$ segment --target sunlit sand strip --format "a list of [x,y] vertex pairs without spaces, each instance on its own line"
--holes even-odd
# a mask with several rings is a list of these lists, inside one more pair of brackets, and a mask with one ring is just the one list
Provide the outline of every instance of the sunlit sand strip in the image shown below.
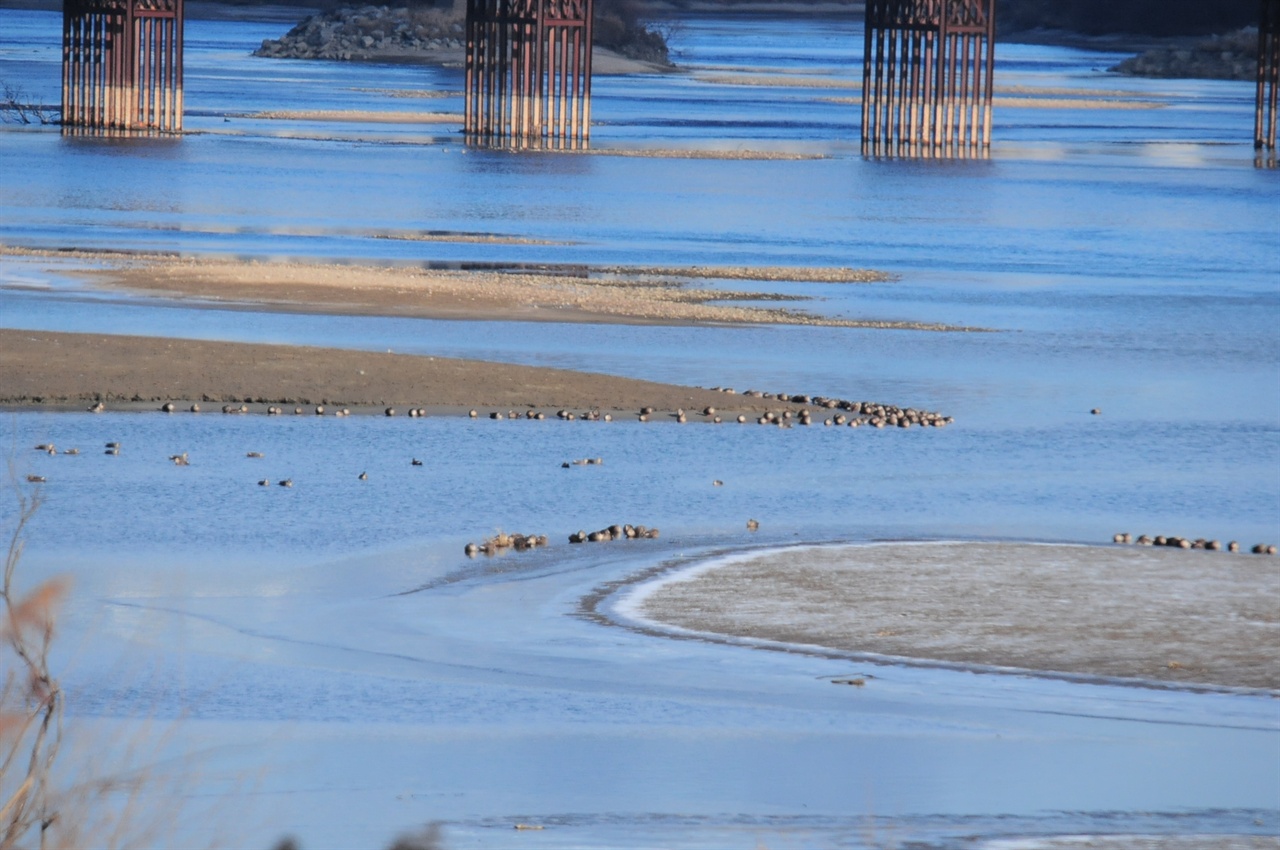
[[440,232],[401,232],[369,233],[370,238],[399,241],[474,244],[533,245],[569,245],[575,243],[489,233]]
[[[999,108],[1062,109],[1140,111],[1166,108],[1164,104],[1147,101],[1123,100],[1114,101],[1091,99],[1017,97],[994,97],[992,106]],[[822,102],[838,104],[861,105],[861,98],[849,97],[818,98]]]
[[786,151],[774,151],[726,149],[641,149],[592,147],[587,149],[554,151],[558,153],[598,156],[671,159],[750,161],[804,161],[828,159],[829,154]]
[[[398,266],[246,261],[206,257],[176,258],[172,256],[94,252],[45,252],[43,256],[96,259],[100,268],[78,274],[92,285],[209,302],[251,303],[282,311],[361,315],[388,315],[451,319],[652,324],[774,324],[954,332],[986,331],[978,327],[896,319],[838,317],[779,307],[744,306],[764,302],[809,301],[813,299],[784,292],[752,292],[695,288],[676,281],[647,279],[642,271],[620,280],[617,273],[592,279],[586,271],[545,273],[428,269]],[[40,252],[0,249],[3,254],[39,256]]]
[[804,76],[813,77],[819,74],[827,74],[836,75],[848,69],[835,66],[825,68],[809,66],[801,68],[760,65],[753,65],[749,68],[739,65],[695,64],[697,65],[681,65],[691,76],[724,74],[728,75],[738,75],[745,74],[759,76]]
[[1107,98],[1132,98],[1134,93],[1130,91],[1097,89],[1079,89],[1067,87],[1012,85],[995,85],[994,92],[998,94],[1047,96],[1058,95],[1072,97]]
[[695,74],[694,79],[708,84],[765,87],[807,88],[826,89],[861,89],[861,82],[837,78],[785,75],[770,75],[746,74],[739,75],[717,74]]
[[1068,677],[1169,683],[1177,686],[1278,691],[1280,684],[1280,577],[1269,557],[1157,548],[1015,543],[947,542],[795,547],[742,553],[696,563],[634,586],[615,607],[620,615],[644,625],[664,624],[692,633],[799,647],[820,647],[872,660],[913,659],[967,669],[1050,672]]
[[444,123],[461,123],[464,117],[459,113],[450,113],[407,111],[337,110],[277,110],[242,114],[232,117],[260,120],[326,121],[350,123],[377,123],[400,124]]
[[602,273],[615,274],[648,275],[660,277],[695,278],[738,280],[811,282],[830,283],[865,283],[894,281],[900,279],[898,275],[870,269],[857,269],[846,267],[797,267],[767,266],[759,267],[737,266],[693,266],[675,267],[620,266],[616,267],[601,267],[597,270]]
[[463,95],[461,91],[415,90],[372,88],[351,88],[348,90],[361,93],[382,95],[394,98],[421,99],[437,99]]
[[[442,143],[440,136],[424,136],[397,134],[393,137],[380,136],[352,132],[347,134],[327,133],[312,133],[283,129],[284,124],[265,123],[260,126],[273,129],[250,132],[216,129],[196,131],[184,131],[188,135],[214,135],[253,138],[259,138],[314,142],[341,143],[353,143],[389,146],[413,146],[418,147]],[[445,137],[445,141],[452,141],[453,131],[442,126],[440,133]],[[409,126],[407,125],[388,125],[392,126]]]
[[[768,69],[768,73],[760,73],[760,68],[754,68],[747,72],[734,73],[731,68],[723,68],[720,73],[700,73],[695,71],[692,75],[696,81],[723,84],[727,86],[776,86],[796,88],[862,88],[863,84],[860,79],[838,78],[833,71],[831,77],[815,77],[811,70],[806,69],[804,73],[783,69]],[[1031,95],[1039,97],[1084,97],[1088,99],[1132,99],[1134,92],[1104,88],[1070,88],[1063,86],[1002,86],[998,82],[993,90],[998,95]]]
[[[997,85],[994,89],[996,95],[993,101],[995,106],[1052,109],[1093,109],[1138,110],[1163,108],[1165,104],[1135,99],[1133,93],[1120,90],[1088,89],[1075,89],[1064,87],[1041,87],[1020,85],[1004,86]],[[861,80],[832,77],[798,76],[782,71],[772,71],[768,74],[748,73],[695,74],[694,78],[701,82],[713,84],[766,87],[862,90]],[[819,97],[820,102],[861,105],[861,97]]]

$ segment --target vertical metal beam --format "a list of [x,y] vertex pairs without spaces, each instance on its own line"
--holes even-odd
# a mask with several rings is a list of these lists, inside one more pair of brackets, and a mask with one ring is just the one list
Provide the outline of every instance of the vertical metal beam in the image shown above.
[[1280,0],[1260,0],[1259,7],[1257,82],[1254,139],[1255,148],[1260,150],[1264,148],[1274,151],[1276,147],[1277,125],[1277,94],[1280,89]]
[[995,0],[868,0],[865,5],[862,118],[862,143],[864,156],[882,152],[926,156],[989,148],[991,138],[995,19]]
[[62,124],[65,131],[87,130],[109,132],[143,129],[168,133],[182,132],[184,0],[63,0]]
[[589,139],[593,0],[467,0],[464,132],[469,143],[523,148],[533,146],[580,147]]

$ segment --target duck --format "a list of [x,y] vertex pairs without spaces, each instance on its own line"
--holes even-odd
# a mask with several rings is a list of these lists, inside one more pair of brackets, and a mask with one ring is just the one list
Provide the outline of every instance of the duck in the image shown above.
[[46,478],[43,476],[32,474],[28,474],[25,479],[30,483],[46,483]]
[[182,466],[189,466],[189,460],[188,453],[184,452],[180,454],[171,456],[170,459],[175,465]]
[[246,453],[246,458],[264,458],[263,452],[251,451]]
[[105,411],[105,404],[99,400],[97,403],[88,408],[88,412],[95,413],[100,413]]
[[192,413],[200,413],[200,405],[197,403],[193,403],[188,410]]
[[72,447],[64,450],[63,455],[77,455],[81,452],[78,448]]
[[293,486],[292,479],[285,479],[278,482],[279,486],[289,488]]
[[746,526],[749,531],[758,531],[760,523],[755,519],[752,518],[747,520]]
[[411,461],[411,466],[423,466],[423,461],[414,457]]
[[367,472],[362,471],[357,478],[362,481],[368,480]]
[[161,408],[162,412],[169,413],[173,413],[175,410],[175,405],[171,402],[165,402]]

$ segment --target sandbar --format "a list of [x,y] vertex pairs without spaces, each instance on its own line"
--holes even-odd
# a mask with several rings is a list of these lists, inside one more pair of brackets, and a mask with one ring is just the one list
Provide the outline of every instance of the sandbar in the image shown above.
[[[679,325],[738,325],[771,324],[956,332],[986,330],[967,326],[882,318],[835,317],[780,304],[820,305],[814,299],[782,291],[745,291],[695,286],[692,280],[717,278],[716,267],[698,266],[688,268],[556,267],[503,270],[425,268],[421,266],[251,261],[224,258],[78,252],[43,252],[0,247],[0,256],[76,258],[90,261],[76,275],[94,287],[212,303],[252,304],[263,309],[293,312],[467,320],[572,322]],[[891,275],[860,269],[748,268],[733,266],[718,271],[721,278],[736,280],[865,283],[891,281]],[[382,238],[413,239],[413,235],[398,232]]]
[[1132,680],[1178,686],[1280,691],[1280,574],[1275,557],[1148,547],[964,542],[786,548],[716,561],[639,586],[630,605],[646,619],[701,633],[826,648],[869,658],[911,659],[970,669],[1016,669],[1090,678]]
[[717,408],[765,409],[766,401],[709,390],[591,373],[481,361],[301,346],[268,345],[115,335],[80,334],[0,329],[0,405],[68,405],[101,400],[110,404],[182,401],[368,405],[424,405],[436,412],[537,407],[636,411],[645,405],[663,410]]

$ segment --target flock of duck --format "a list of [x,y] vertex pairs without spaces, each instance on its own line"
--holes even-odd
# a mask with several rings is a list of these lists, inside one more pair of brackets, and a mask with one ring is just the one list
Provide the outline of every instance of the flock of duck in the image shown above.
[[[787,428],[797,424],[809,427],[821,415],[824,426],[868,427],[945,427],[955,419],[938,413],[869,402],[849,401],[830,397],[745,390],[741,398],[784,403],[781,410],[767,410],[757,416],[740,413],[735,418],[739,424],[755,423]],[[1127,532],[1114,534],[1113,543],[1233,552],[1242,551],[1237,540],[1224,545],[1216,539],[1140,535],[1136,539]],[[468,556],[495,554],[506,549],[525,550],[547,545],[546,535],[498,534],[478,544],[469,542],[464,549]],[[617,524],[593,532],[579,531],[569,536],[569,543],[600,542],[621,539],[654,539],[660,531],[640,525]],[[581,413],[561,408],[554,415],[562,421],[613,421],[613,415],[594,408]],[[715,406],[707,406],[694,415],[679,408],[667,416],[681,424],[700,414],[703,421],[718,424],[726,420]],[[524,410],[490,411],[487,417],[493,420],[546,420],[547,413],[531,408]],[[349,416],[351,411],[346,407],[329,410],[322,404],[310,408],[312,415]],[[596,457],[563,462],[561,467],[602,465],[603,459]],[[222,413],[230,415],[249,414],[249,405],[223,404]],[[1277,546],[1258,543],[1249,550],[1254,554],[1277,555]],[[645,406],[638,411],[638,421],[647,422],[660,413],[653,407]],[[187,466],[191,462],[186,452],[168,457],[177,466]],[[410,407],[404,414],[411,418],[427,417],[426,408]],[[117,456],[121,451],[119,442],[107,442],[104,453]],[[60,453],[52,443],[43,443],[34,448],[51,455]],[[282,415],[286,411],[279,405],[267,405],[266,415]],[[159,408],[166,413],[175,413],[178,407],[171,401]],[[105,411],[105,404],[99,401],[88,409],[95,414]],[[45,483],[46,477],[30,473],[28,483]],[[733,388],[710,388],[727,395],[738,395]],[[753,519],[747,521],[747,529],[755,532],[760,524]],[[384,408],[386,417],[400,415],[395,407]],[[293,415],[305,415],[308,409],[294,405]],[[477,419],[482,414],[476,409],[469,409],[468,418]],[[277,486],[293,487],[292,479],[279,480]],[[67,448],[62,453],[68,455],[80,454],[78,448]],[[200,413],[200,404],[192,403],[188,412]],[[248,452],[248,458],[262,458],[261,452]],[[422,461],[414,457],[410,464],[421,467]],[[267,486],[273,482],[263,478],[258,485]],[[367,481],[368,475],[362,471],[358,479]],[[1097,416],[1101,411],[1095,408],[1089,412]]]
[[[786,428],[796,425],[809,426],[819,422],[828,427],[943,427],[954,422],[954,418],[935,412],[865,401],[852,401],[829,397],[747,390],[739,394],[732,388],[711,387],[712,391],[751,400],[752,406],[757,401],[782,403],[778,409],[747,413],[725,413],[710,404],[699,411],[687,411],[682,408],[663,413],[651,406],[641,407],[636,417],[638,421],[647,422],[663,417],[681,423],[699,420],[715,424],[732,421],[742,424],[771,425]],[[614,414],[594,408],[580,412],[562,408],[553,415],[564,421],[614,421]],[[523,410],[494,410],[486,413],[490,420],[546,420],[549,414],[531,407]],[[291,414],[345,417],[352,413],[349,407],[327,408],[321,405],[293,406]],[[248,403],[222,404],[221,412],[226,415],[246,415],[253,411]],[[428,414],[425,407],[409,407],[403,414],[411,418],[425,418]],[[263,409],[267,416],[284,415],[287,411],[283,406],[271,404]],[[174,402],[165,402],[159,410],[174,414],[179,408]],[[106,411],[105,403],[99,401],[87,409],[94,414]],[[386,407],[383,412],[388,417],[403,415],[394,407]],[[192,403],[185,409],[191,413],[201,413],[200,403]],[[482,412],[473,408],[468,411],[469,418],[478,419]]]
[[[1113,535],[1113,542],[1121,545],[1134,544],[1144,546],[1164,546],[1183,549],[1195,549],[1211,551],[1220,551],[1224,548],[1220,540],[1199,538],[1193,539],[1175,536],[1158,536],[1141,535],[1135,539],[1130,533],[1123,532]],[[1263,554],[1276,555],[1278,550],[1276,545],[1258,543],[1250,549],[1252,554]],[[1234,553],[1241,551],[1240,544],[1236,541],[1229,541],[1225,547],[1226,551]]]

